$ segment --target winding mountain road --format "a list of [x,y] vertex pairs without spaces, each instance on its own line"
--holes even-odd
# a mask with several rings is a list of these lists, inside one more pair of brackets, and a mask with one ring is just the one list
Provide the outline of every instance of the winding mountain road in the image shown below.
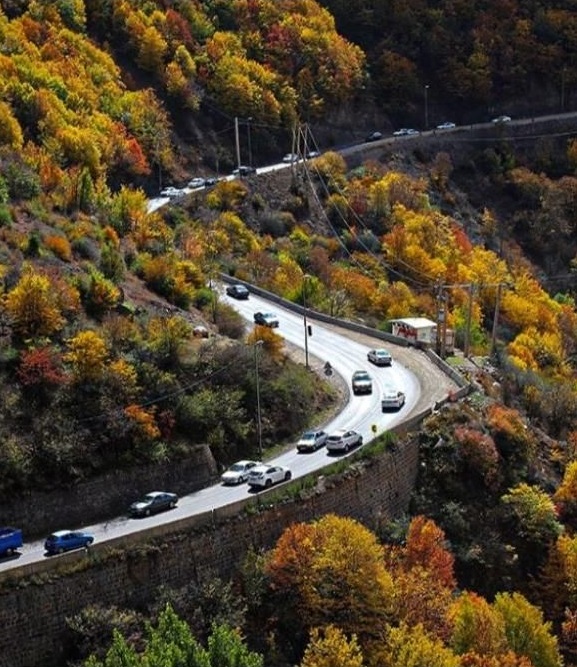
[[[374,389],[372,395],[354,396],[350,392],[341,412],[328,424],[318,424],[330,431],[340,428],[354,429],[362,433],[365,443],[384,431],[408,418],[416,410],[431,406],[435,401],[443,399],[455,385],[419,350],[388,345],[394,359],[392,367],[377,368],[367,361],[367,352],[372,347],[384,346],[381,341],[334,326],[316,323],[310,312],[308,322],[312,327],[313,334],[308,339],[309,359],[311,370],[321,370],[325,361],[329,360],[335,372],[341,375],[344,383],[349,386],[352,373],[358,369],[366,369],[372,374]],[[181,498],[176,509],[140,520],[123,516],[82,528],[95,536],[95,544],[101,544],[113,539],[142,531],[164,524],[168,524],[233,503],[245,498],[251,493],[246,485],[238,487],[227,487],[217,484]],[[262,298],[252,294],[247,301],[235,301],[222,292],[221,299],[230,303],[245,317],[250,329],[255,311],[274,311],[278,316],[280,327],[275,330],[295,349],[304,347],[304,322],[302,316],[272,304]],[[333,460],[324,448],[310,454],[299,454],[293,446],[273,460],[292,469],[293,478],[301,477],[321,468]],[[33,564],[46,558],[42,541],[26,543],[17,557],[0,562],[0,576],[25,565]],[[382,413],[380,407],[380,394],[385,384],[391,384],[405,392],[407,399],[405,406],[398,412]]]

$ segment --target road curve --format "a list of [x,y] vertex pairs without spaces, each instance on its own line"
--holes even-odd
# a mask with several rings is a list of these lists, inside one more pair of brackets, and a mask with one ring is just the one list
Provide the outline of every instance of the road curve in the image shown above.
[[[436,401],[446,397],[448,391],[455,386],[418,350],[389,345],[394,358],[392,367],[376,368],[367,361],[367,352],[372,347],[382,346],[381,342],[334,326],[316,323],[310,315],[309,321],[314,334],[308,339],[310,365],[320,369],[327,359],[348,385],[354,369],[367,369],[373,377],[374,391],[370,396],[353,396],[351,392],[340,413],[328,424],[322,424],[328,431],[340,428],[350,428],[361,432],[365,442],[407,418],[414,410],[429,406]],[[142,519],[133,519],[123,516],[82,528],[95,535],[95,542],[100,544],[112,539],[136,533],[158,525],[167,524],[236,502],[247,497],[250,493],[246,485],[238,487],[227,487],[217,484],[181,498],[176,509],[155,516]],[[278,315],[280,326],[276,330],[291,346],[304,347],[304,324],[302,316],[274,305],[253,294],[247,301],[234,301],[223,293],[220,298],[231,304],[246,318],[248,328],[252,326],[254,311],[273,311]],[[310,454],[298,454],[294,446],[273,460],[277,463],[288,466],[296,478],[309,474],[334,460],[322,449]],[[0,562],[0,581],[2,574],[45,559],[43,542],[26,543],[17,558]],[[385,383],[392,384],[407,394],[407,402],[399,412],[382,413],[380,407],[380,394]],[[427,396],[423,392],[423,386],[427,391]]]

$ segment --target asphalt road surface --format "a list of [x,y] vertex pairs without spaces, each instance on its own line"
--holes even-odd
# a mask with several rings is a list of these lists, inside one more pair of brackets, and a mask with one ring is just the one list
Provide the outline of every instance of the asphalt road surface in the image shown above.
[[[351,374],[358,369],[367,369],[373,378],[373,395],[353,396],[351,392],[345,391],[342,411],[327,424],[318,424],[330,432],[338,428],[354,429],[362,434],[365,443],[394,425],[400,423],[416,410],[431,406],[435,401],[443,399],[455,386],[421,351],[386,344],[393,355],[392,367],[377,368],[367,361],[367,351],[373,347],[384,347],[382,341],[331,326],[317,323],[309,313],[308,323],[313,327],[313,335],[308,338],[310,372],[321,370],[327,359],[341,379],[343,387],[350,387]],[[182,497],[175,509],[148,518],[136,519],[121,516],[105,522],[82,528],[95,536],[95,543],[103,543],[111,539],[138,532],[150,527],[169,523],[241,500],[251,493],[246,485],[227,487],[218,484]],[[278,315],[279,328],[274,330],[284,338],[293,350],[304,348],[304,321],[302,315],[280,308],[252,294],[247,301],[237,301],[225,295],[223,290],[221,297],[236,308],[247,319],[247,328],[252,327],[254,311],[273,311]],[[309,454],[299,454],[294,446],[275,458],[273,462],[289,467],[294,479],[306,475],[333,461],[324,448]],[[42,540],[25,544],[17,557],[0,562],[0,579],[2,573],[46,558]],[[386,383],[405,392],[407,398],[405,406],[400,411],[381,413],[380,394]],[[60,525],[59,529],[74,528]]]

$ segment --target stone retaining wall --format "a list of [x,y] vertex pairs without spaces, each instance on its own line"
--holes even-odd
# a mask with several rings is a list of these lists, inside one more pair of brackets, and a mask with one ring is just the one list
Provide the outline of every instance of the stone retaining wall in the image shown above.
[[277,494],[279,490],[259,494],[250,501],[250,511],[237,514],[226,511],[179,521],[176,527],[162,526],[163,534],[144,532],[123,538],[123,548],[112,548],[108,545],[94,545],[88,553],[76,552],[51,560],[51,570],[32,576],[15,571],[14,575],[3,577],[0,600],[0,667],[56,667],[62,665],[66,618],[79,612],[89,604],[114,605],[122,607],[142,604],[153,598],[159,586],[180,587],[193,580],[197,582],[216,575],[226,578],[237,573],[248,547],[271,548],[286,527],[295,522],[309,521],[330,513],[355,518],[376,532],[388,520],[406,511],[418,470],[418,443],[410,442],[367,462],[355,464],[337,479],[319,477],[315,490],[306,497],[267,507],[267,495]]

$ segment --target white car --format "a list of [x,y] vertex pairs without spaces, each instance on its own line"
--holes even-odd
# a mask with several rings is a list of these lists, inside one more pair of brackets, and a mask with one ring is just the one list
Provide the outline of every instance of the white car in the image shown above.
[[445,122],[436,126],[436,129],[440,130],[451,129],[455,128],[456,124],[452,122]]
[[300,158],[297,154],[292,153],[288,153],[283,157],[282,161],[285,163],[293,163],[298,162]]
[[493,118],[491,122],[494,124],[499,124],[504,123],[511,122],[512,118],[510,116],[504,115],[500,115],[499,117]]
[[195,189],[198,188],[204,187],[206,183],[204,178],[200,177],[195,177],[188,183],[188,187]]
[[223,485],[234,485],[241,484],[247,481],[250,470],[251,470],[262,463],[260,462],[249,460],[241,460],[230,466],[221,476],[221,481]]
[[327,453],[348,453],[352,448],[360,446],[363,444],[363,438],[361,434],[353,430],[340,429],[329,435],[326,444]]
[[178,196],[181,194],[181,190],[178,188],[171,186],[164,188],[160,193],[161,196],[169,197],[173,197]]
[[309,159],[313,159],[319,157],[321,154],[322,153],[318,150],[311,150],[306,154],[306,158]]
[[392,387],[386,387],[383,392],[381,400],[381,408],[383,412],[390,410],[400,410],[405,403],[406,397],[404,393]]
[[308,431],[303,433],[296,446],[299,453],[313,452],[319,449],[325,445],[328,437],[328,434],[323,430],[319,430],[317,431]]
[[291,471],[286,466],[276,465],[261,464],[252,468],[248,474],[248,485],[252,488],[268,488],[274,485],[291,479],[292,475]]
[[367,357],[368,361],[369,361],[377,366],[392,366],[392,356],[389,351],[383,348],[379,348],[377,349],[373,349],[368,352]]

